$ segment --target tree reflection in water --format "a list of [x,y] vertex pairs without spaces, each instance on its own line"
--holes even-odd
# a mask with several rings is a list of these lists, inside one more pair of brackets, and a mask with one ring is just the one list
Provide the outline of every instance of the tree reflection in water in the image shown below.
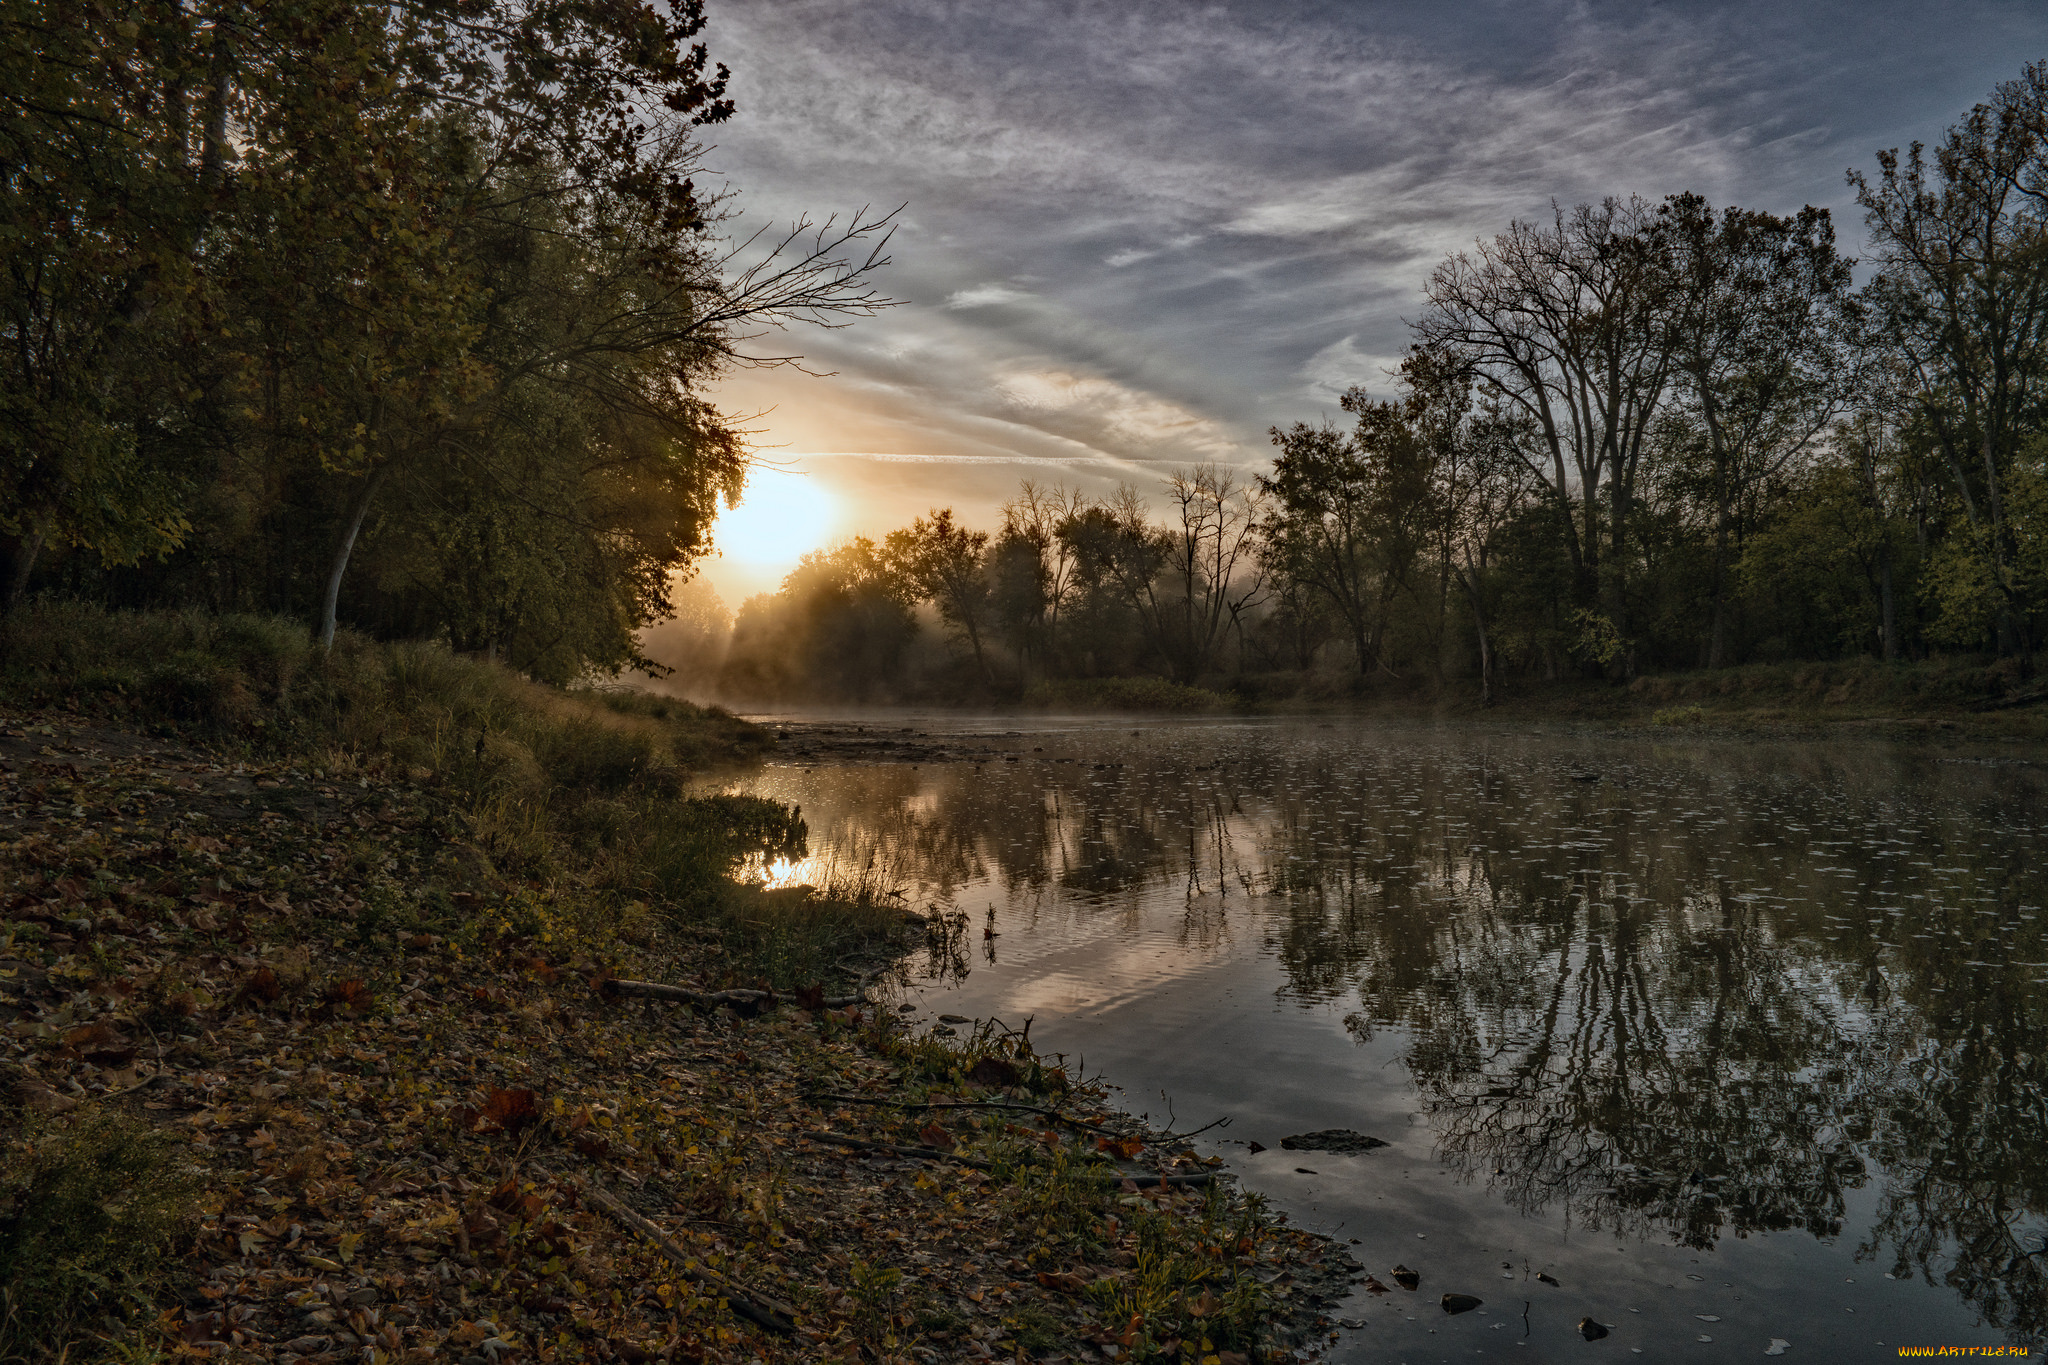
[[[1443,1162],[1518,1210],[1697,1248],[1767,1230],[1856,1237],[1860,1255],[1889,1273],[1945,1284],[2016,1340],[2048,1332],[2044,1175],[2044,877],[2036,826],[2045,804],[2033,770],[1947,763],[1887,749],[1605,745],[1597,751],[1539,742],[1293,735],[1125,746],[1127,765],[1108,772],[1046,762],[990,769],[861,769],[833,826],[841,848],[886,849],[927,900],[947,905],[968,886],[1002,887],[1007,916],[1070,915],[1099,931],[1137,922],[1167,894],[1183,902],[1177,940],[1193,956],[1221,953],[1252,923],[1284,971],[1283,996],[1352,1006],[1346,1024],[1362,1039],[1396,1029]],[[1876,1184],[1873,1226],[1847,1228],[1848,1192]]]

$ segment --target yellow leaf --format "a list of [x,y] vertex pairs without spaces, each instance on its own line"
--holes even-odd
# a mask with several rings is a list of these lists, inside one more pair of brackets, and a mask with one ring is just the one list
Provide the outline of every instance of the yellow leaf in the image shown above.
[[366,1234],[360,1232],[344,1233],[340,1239],[339,1254],[341,1261],[345,1264],[352,1264],[356,1252]]
[[310,1254],[305,1254],[302,1259],[308,1264],[321,1269],[337,1272],[341,1271],[345,1268],[341,1263],[326,1257]]

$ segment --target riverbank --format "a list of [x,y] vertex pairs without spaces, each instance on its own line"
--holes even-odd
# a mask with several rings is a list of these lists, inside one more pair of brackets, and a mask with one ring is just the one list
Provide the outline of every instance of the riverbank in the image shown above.
[[[1364,679],[1292,673],[1247,675],[1190,688],[1151,678],[1072,679],[1034,685],[1015,701],[963,704],[968,711],[987,714],[1286,715],[1491,724],[1560,725],[1654,732],[1699,730],[1767,737],[1873,731],[1951,739],[2048,741],[2048,686],[2017,659],[1962,658],[1887,664],[1872,659],[1765,665],[1643,676],[1626,683],[1596,679],[1504,679],[1491,705],[1482,704],[1476,680],[1378,677]],[[871,729],[830,746],[832,754],[859,757],[860,745],[879,753],[884,736]],[[927,699],[916,710],[963,709]]]
[[[962,926],[912,917],[878,884],[769,890],[732,883],[734,859],[793,847],[801,821],[772,802],[711,804],[680,795],[697,764],[761,752],[769,736],[729,717],[643,698],[534,694],[444,657],[352,644],[330,677],[249,625],[152,658],[81,640],[98,673],[64,688],[64,657],[12,641],[0,728],[0,1134],[0,1273],[11,1304],[0,1347],[32,1361],[205,1356],[237,1361],[518,1362],[1064,1358],[1248,1360],[1317,1328],[1309,1286],[1349,1282],[1343,1254],[1239,1197],[1181,1142],[1144,1129],[1018,1034],[988,1024],[951,1037],[919,1030],[883,1003],[833,1001],[910,952],[955,952]],[[165,687],[165,669],[238,678],[239,696]],[[650,999],[617,982],[656,981],[698,993],[695,1002]]]

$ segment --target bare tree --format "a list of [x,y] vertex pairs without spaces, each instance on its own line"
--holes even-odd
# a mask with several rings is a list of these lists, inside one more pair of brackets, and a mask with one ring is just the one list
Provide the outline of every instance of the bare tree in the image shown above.
[[1130,486],[1068,518],[1060,534],[1073,545],[1079,575],[1112,584],[1140,621],[1149,645],[1165,663],[1171,680],[1192,685],[1210,665],[1216,642],[1235,613],[1244,611],[1263,589],[1264,571],[1255,552],[1264,496],[1260,487],[1240,485],[1233,474],[1208,464],[1191,471],[1176,471],[1167,482],[1172,509],[1165,524],[1155,524],[1142,497]]
[[1167,481],[1172,518],[1164,528],[1162,576],[1168,588],[1158,614],[1160,638],[1178,680],[1192,684],[1210,665],[1218,638],[1263,594],[1264,570],[1255,550],[1264,497],[1257,485],[1240,485],[1233,473],[1210,463],[1190,471],[1175,471]]
[[[1629,521],[1646,438],[1672,375],[1664,321],[1670,292],[1654,241],[1654,211],[1634,197],[1555,211],[1551,226],[1517,222],[1506,233],[1441,263],[1426,285],[1427,309],[1414,328],[1419,344],[1457,353],[1488,392],[1528,418],[1531,443],[1521,455],[1552,497],[1583,600],[1596,604],[1625,641]],[[1624,671],[1633,673],[1632,656],[1624,649]]]

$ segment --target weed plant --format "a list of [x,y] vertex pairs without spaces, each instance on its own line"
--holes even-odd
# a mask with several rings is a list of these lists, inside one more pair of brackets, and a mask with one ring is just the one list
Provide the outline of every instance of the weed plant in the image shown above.
[[42,1356],[82,1358],[104,1354],[92,1345],[119,1336],[130,1317],[147,1311],[169,1291],[176,1262],[168,1253],[190,1223],[197,1186],[171,1139],[139,1121],[92,1105],[60,1118],[31,1118],[0,1152],[0,1360]]

